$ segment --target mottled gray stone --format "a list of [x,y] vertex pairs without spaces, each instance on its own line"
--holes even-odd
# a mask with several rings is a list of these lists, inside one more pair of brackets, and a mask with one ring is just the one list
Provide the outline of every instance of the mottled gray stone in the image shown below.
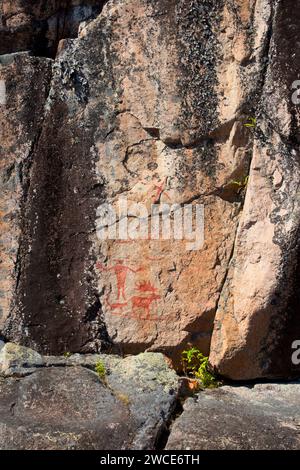
[[24,56],[29,56],[29,51],[23,51],[21,52],[17,52],[8,54],[4,54],[0,55],[0,64],[3,65],[9,65],[14,61],[16,57]]
[[20,380],[9,378],[0,380],[0,391],[1,395],[0,406],[0,450],[21,449],[120,449],[130,447],[136,431],[134,422],[131,417],[128,409],[98,377],[95,373],[84,368],[78,367],[70,368],[44,368]]
[[[170,369],[163,355],[159,353],[145,353],[124,358],[110,355],[85,355],[75,354],[69,357],[41,356],[35,351],[7,342],[0,354],[0,449],[154,449],[156,441],[169,419],[176,404],[178,392],[178,379],[175,371]],[[106,369],[105,377],[100,379],[94,371],[97,362],[102,362]]]
[[175,406],[178,389],[178,378],[174,371],[169,368],[166,363],[163,355],[158,353],[143,353],[136,356],[128,356],[118,363],[112,370],[107,379],[108,383],[118,396],[127,401],[131,414],[138,426],[138,430],[133,443],[133,448],[138,449],[153,448],[159,430],[163,428]]
[[9,376],[13,375],[18,376],[28,375],[35,370],[34,368],[43,364],[43,360],[41,355],[35,351],[29,348],[24,347],[13,343],[6,343],[1,350],[0,355],[0,374],[5,376]]
[[173,424],[166,449],[229,450],[289,450],[300,449],[300,382],[295,383],[267,384],[258,384],[252,387],[237,387],[226,386],[219,389],[203,391],[194,398],[189,398],[184,405],[184,412]]

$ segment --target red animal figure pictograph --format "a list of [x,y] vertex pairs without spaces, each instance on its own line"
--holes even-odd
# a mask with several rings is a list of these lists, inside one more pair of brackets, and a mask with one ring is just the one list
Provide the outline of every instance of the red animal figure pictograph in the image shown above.
[[147,256],[146,259],[148,259],[150,261],[159,261],[164,260],[164,257],[157,257],[151,256]]
[[136,283],[136,289],[141,292],[157,292],[158,289],[154,286],[148,281],[142,281],[144,282]]
[[107,296],[105,300],[106,303],[111,311],[111,313],[118,315],[123,315],[123,310],[128,304],[128,302],[121,303],[119,302],[114,303],[110,303],[109,296]]
[[111,267],[107,267],[105,266],[101,263],[97,262],[96,265],[97,269],[104,271],[112,271],[114,272],[116,276],[117,288],[118,293],[117,297],[118,301],[121,297],[126,301],[125,288],[127,276],[128,272],[136,273],[145,269],[142,267],[135,269],[131,268],[128,266],[124,265],[124,260],[118,260],[116,264],[115,265]]
[[145,295],[135,296],[131,297],[132,305],[132,315],[133,317],[137,316],[137,310],[144,309],[146,319],[150,319],[150,309],[153,302],[160,299],[162,297],[156,294],[157,289],[152,283],[148,281],[144,281],[140,283],[136,283],[136,288],[139,292],[149,294]]
[[132,314],[134,318],[136,315],[136,310],[140,310],[140,309],[144,310],[145,314],[145,319],[150,319],[150,309],[153,302],[160,299],[162,297],[161,296],[154,293],[149,294],[151,295],[145,296],[135,296],[131,297],[132,305]]

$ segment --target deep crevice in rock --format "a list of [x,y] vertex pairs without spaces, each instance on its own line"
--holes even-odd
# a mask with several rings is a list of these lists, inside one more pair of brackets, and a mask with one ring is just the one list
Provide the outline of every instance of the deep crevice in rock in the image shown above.
[[26,0],[21,0],[18,11],[11,17],[7,17],[0,9],[0,55],[13,53],[17,52],[28,51],[34,56],[55,58],[60,40],[65,39],[75,39],[78,35],[78,29],[81,22],[94,20],[101,12],[107,0],[83,0],[79,3],[72,0],[60,0],[56,3],[39,1],[35,6]]
[[183,412],[183,403],[186,399],[181,399],[178,397],[176,401],[168,419],[164,422],[159,431],[156,437],[154,448],[155,451],[160,451],[164,450],[167,444],[169,436],[170,436],[171,428],[173,424],[176,420]]

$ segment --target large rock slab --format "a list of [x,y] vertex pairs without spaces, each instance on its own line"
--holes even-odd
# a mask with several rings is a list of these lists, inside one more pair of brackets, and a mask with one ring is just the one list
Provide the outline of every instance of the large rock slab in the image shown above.
[[219,389],[200,392],[196,398],[191,398],[186,401],[182,415],[173,424],[166,449],[171,450],[288,450],[300,450],[300,413],[299,409],[300,391],[300,382],[285,384],[259,384],[249,387],[235,386],[237,387],[225,386]]
[[40,133],[44,116],[44,108],[49,90],[52,72],[52,64],[50,60],[45,58],[30,57],[27,53],[0,55],[0,81],[2,85],[2,99],[0,105],[0,199],[0,243],[1,247],[0,260],[0,328],[1,330],[16,300],[15,293],[20,273],[19,259],[23,256],[20,252],[20,238],[22,231],[22,225],[27,223],[24,219],[23,204],[26,199],[30,176],[30,172],[34,147]]
[[[300,8],[292,1],[280,1],[273,6],[272,25],[265,81],[261,98],[256,114],[258,118],[247,192],[236,238],[234,252],[220,298],[216,315],[210,353],[210,362],[220,374],[235,379],[252,379],[258,377],[285,377],[300,376],[300,365],[292,362],[293,343],[300,338],[299,308],[300,304],[299,291],[299,233],[300,211],[299,186],[300,169],[299,162],[299,107],[292,99],[294,82],[300,65],[296,45],[300,40],[299,28]],[[286,67],[286,54],[293,57],[293,68]]]
[[96,374],[83,368],[74,368],[62,369],[55,368],[40,370],[21,380],[7,379],[0,379],[1,400],[0,445],[1,450],[24,449],[119,449],[130,446],[130,442],[133,438],[133,423],[130,418],[126,405],[114,397],[113,393],[100,381]]
[[[169,368],[163,355],[158,353],[143,353],[137,356],[129,356],[123,359],[116,356],[102,355],[74,355],[70,357],[43,357],[32,350],[7,343],[0,352],[0,449],[153,449],[170,418],[176,403],[178,391],[178,379],[174,371]],[[100,362],[105,365],[106,373],[101,380],[95,372],[95,365]]]
[[35,371],[35,367],[41,366],[44,362],[42,356],[38,353],[32,349],[20,346],[13,343],[7,343],[0,346],[0,374],[6,376],[16,375],[17,376],[27,375]]
[[[223,2],[160,2],[111,0],[107,2],[99,16],[87,24],[81,24],[78,38],[62,41],[55,61],[49,96],[45,108],[45,119],[33,152],[29,186],[23,210],[24,222],[20,239],[19,274],[13,301],[9,303],[10,315],[3,328],[6,337],[47,354],[60,354],[64,352],[96,352],[112,347],[124,353],[137,353],[145,350],[164,351],[178,364],[182,350],[191,342],[208,355],[214,317],[233,248],[243,197],[231,181],[245,177],[248,172],[252,149],[252,134],[243,125],[257,98],[262,80],[262,61],[269,17],[266,11],[254,41],[250,41],[249,32],[252,20],[252,3],[235,9]],[[187,248],[188,240],[178,240],[172,235],[163,239],[100,240],[96,229],[102,224],[98,209],[103,202],[117,209],[121,199],[126,197],[129,205],[141,203],[149,210],[152,203],[204,205],[204,245],[200,228],[198,250]],[[229,107],[221,97],[229,92],[232,81],[240,93],[230,93]],[[241,49],[235,55],[230,48],[233,36]]]
[[[213,367],[221,374],[234,379],[299,375],[299,366],[291,362],[293,341],[299,339],[299,168],[299,111],[291,100],[293,82],[298,73],[299,6],[291,0],[242,0],[232,1],[168,0],[153,2],[139,0],[19,2],[0,1],[2,23],[0,34],[2,52],[31,51],[0,56],[0,79],[5,81],[7,100],[0,105],[4,136],[1,152],[1,217],[0,332],[7,339],[48,354],[104,352],[138,353],[144,350],[166,352],[179,367],[180,352],[192,343],[208,356]],[[186,247],[188,240],[177,239],[174,234],[154,238],[102,240],[98,230],[104,223],[99,207],[104,203],[117,210],[125,197],[129,207],[140,204],[149,211],[153,203],[204,206],[204,233],[198,229],[200,246],[195,250]],[[124,215],[122,211],[113,226],[119,228]],[[245,127],[250,116],[257,126]],[[53,60],[30,56],[30,54],[51,56]],[[129,217],[134,226],[136,216],[131,213]]]

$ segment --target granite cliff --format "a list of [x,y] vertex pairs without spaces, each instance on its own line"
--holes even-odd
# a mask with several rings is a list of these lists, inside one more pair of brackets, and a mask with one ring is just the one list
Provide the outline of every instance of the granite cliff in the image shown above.
[[[230,379],[287,378],[299,375],[300,366],[291,361],[293,341],[300,340],[299,257],[300,198],[299,111],[293,85],[299,76],[300,6],[293,0],[128,0],[92,1],[84,0],[18,1],[1,0],[0,5],[0,79],[1,87],[0,124],[0,206],[1,255],[0,270],[0,332],[2,339],[33,348],[43,354],[90,353],[138,354],[146,351],[165,353],[178,368],[181,351],[192,344],[208,356],[215,372]],[[148,208],[155,202],[204,208],[204,240],[199,249],[187,249],[187,239],[101,239],[98,232],[104,203],[115,209],[124,198],[136,207]],[[123,212],[114,224],[120,227]],[[131,224],[136,216],[130,213]]]

